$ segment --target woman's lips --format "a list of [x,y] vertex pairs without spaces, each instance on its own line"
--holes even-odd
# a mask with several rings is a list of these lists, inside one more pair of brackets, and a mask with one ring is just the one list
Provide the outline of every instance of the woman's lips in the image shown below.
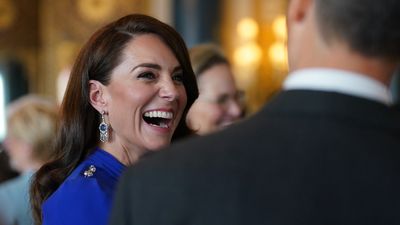
[[143,118],[145,122],[152,126],[163,128],[168,128],[171,126],[174,116],[173,112],[169,111],[161,110],[149,110],[151,111],[147,111],[143,114]]

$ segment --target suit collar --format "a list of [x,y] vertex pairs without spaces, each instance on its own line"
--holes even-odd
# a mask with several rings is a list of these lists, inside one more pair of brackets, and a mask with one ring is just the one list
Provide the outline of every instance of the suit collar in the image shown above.
[[365,122],[381,126],[383,124],[386,126],[398,129],[400,128],[400,112],[392,107],[386,105],[375,101],[334,92],[307,90],[291,90],[287,91],[283,91],[276,96],[261,110],[261,114],[270,114],[266,117],[273,115],[288,115],[302,117],[316,117],[314,118],[328,117],[340,119],[350,122]]
[[342,70],[322,68],[313,68],[311,69],[304,69],[295,71],[290,74],[284,82],[283,87],[286,90],[312,90],[323,91],[336,92],[377,101],[388,105],[392,105],[392,97],[388,87],[381,83],[365,75]]

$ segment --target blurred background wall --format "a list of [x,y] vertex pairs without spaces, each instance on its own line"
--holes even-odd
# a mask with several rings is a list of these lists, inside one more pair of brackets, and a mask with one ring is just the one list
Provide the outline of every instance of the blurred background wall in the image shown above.
[[284,13],[286,8],[286,0],[0,0],[0,142],[1,140],[1,128],[4,124],[3,115],[5,106],[10,101],[27,92],[43,95],[60,100],[67,81],[68,69],[74,61],[78,51],[92,33],[100,27],[113,20],[129,13],[142,13],[151,15],[175,27],[184,38],[188,47],[205,42],[214,42],[222,46],[233,66],[238,86],[245,92],[247,101],[247,109],[250,114],[256,112],[280,87],[282,81],[287,73],[287,65],[285,49],[286,34]]
[[[25,75],[28,83],[29,92],[41,94],[57,98],[57,80],[60,74],[72,64],[80,48],[92,33],[97,29],[110,21],[129,13],[145,13],[156,17],[176,28],[182,35],[189,47],[199,43],[211,41],[220,44],[226,52],[233,64],[239,87],[246,91],[250,112],[256,111],[278,88],[287,71],[284,41],[286,37],[284,16],[285,6],[284,0],[0,0],[0,60],[3,65],[3,73],[10,74],[14,71],[6,71],[11,60],[15,64],[19,64]],[[20,88],[18,83],[9,88]]]

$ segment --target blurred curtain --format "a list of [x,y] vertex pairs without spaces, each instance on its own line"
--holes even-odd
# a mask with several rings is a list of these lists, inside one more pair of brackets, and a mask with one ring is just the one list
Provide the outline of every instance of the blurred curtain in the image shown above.
[[194,45],[205,42],[212,42],[219,43],[220,41],[221,6],[221,0],[174,0],[174,26],[178,32],[182,35],[188,47],[192,47]]

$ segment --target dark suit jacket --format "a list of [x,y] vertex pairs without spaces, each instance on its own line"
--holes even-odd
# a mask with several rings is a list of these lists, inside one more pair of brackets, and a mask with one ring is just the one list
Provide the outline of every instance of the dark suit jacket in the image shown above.
[[311,91],[285,91],[279,95],[256,115],[222,132],[205,137],[188,140],[175,144],[168,149],[144,159],[134,167],[128,169],[121,182],[112,214],[111,224],[156,225],[246,225],[265,224],[278,225],[317,224],[321,225],[358,224],[400,224],[400,116],[397,111],[381,104],[364,99],[334,93]]
[[398,102],[392,107],[395,108],[397,111],[398,109],[400,113],[400,102]]

